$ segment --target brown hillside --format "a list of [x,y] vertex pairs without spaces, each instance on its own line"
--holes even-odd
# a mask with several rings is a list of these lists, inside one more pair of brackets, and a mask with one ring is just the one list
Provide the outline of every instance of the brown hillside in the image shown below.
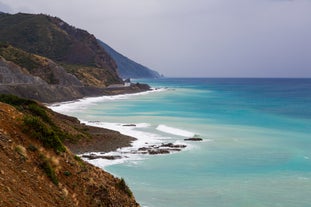
[[[98,168],[86,163],[75,156],[66,148],[62,148],[62,142],[64,138],[58,136],[62,135],[69,139],[74,139],[74,135],[80,134],[79,139],[86,139],[87,137],[92,140],[92,133],[83,133],[78,131],[84,127],[84,131],[88,131],[84,125],[79,125],[75,119],[56,114],[31,101],[18,100],[13,103],[15,107],[0,102],[0,207],[4,206],[8,207],[12,206],[46,206],[119,206],[139,206],[136,202],[130,191],[123,180],[118,179]],[[32,120],[37,120],[41,125],[34,128],[29,128],[29,123],[36,123]],[[41,137],[37,135],[43,127],[45,131],[46,137]],[[47,137],[52,137],[57,139],[47,142]],[[80,127],[69,126],[70,123],[74,123]]]

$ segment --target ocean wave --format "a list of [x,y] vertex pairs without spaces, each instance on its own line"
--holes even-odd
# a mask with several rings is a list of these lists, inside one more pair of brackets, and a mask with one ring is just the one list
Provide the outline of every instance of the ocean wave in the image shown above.
[[[121,156],[121,159],[112,160],[98,159],[90,160],[84,159],[87,161],[98,166],[103,168],[107,166],[112,165],[124,163],[131,165],[140,163],[140,161],[149,158],[147,157],[153,155],[139,153],[139,148],[146,148],[151,149],[155,146],[163,146],[164,143],[172,143],[175,145],[184,145],[188,146],[182,150],[188,150],[194,147],[189,143],[185,143],[183,139],[176,139],[176,137],[164,136],[162,134],[150,132],[147,132],[146,129],[150,131],[157,131],[159,127],[163,129],[170,129],[175,135],[179,132],[183,132],[183,135],[192,135],[194,133],[183,130],[179,130],[175,128],[168,127],[164,125],[160,125],[156,127],[148,123],[133,123],[129,124],[119,123],[111,123],[96,121],[82,121],[81,122],[92,126],[105,128],[113,130],[118,131],[123,134],[129,136],[136,138],[137,140],[133,141],[131,147],[127,147],[119,149],[117,151],[106,153],[94,153],[92,152],[84,154],[85,155],[96,154],[94,155],[117,156]],[[139,129],[144,129],[144,131],[140,131]]]
[[163,132],[174,135],[185,137],[192,137],[196,134],[195,133],[181,129],[171,127],[164,125],[158,125],[158,127],[156,129]]
[[132,97],[150,94],[151,93],[167,91],[169,89],[163,88],[153,88],[149,91],[146,91],[138,93],[128,94],[115,95],[107,96],[92,97],[84,98],[73,101],[63,102],[47,105],[49,108],[57,112],[64,113],[66,112],[79,110],[87,108],[91,105],[93,105],[99,102],[108,102],[118,100],[124,100],[128,99]]

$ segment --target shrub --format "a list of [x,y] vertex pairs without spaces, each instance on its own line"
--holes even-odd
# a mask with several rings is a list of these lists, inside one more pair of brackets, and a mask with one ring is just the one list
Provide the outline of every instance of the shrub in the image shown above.
[[18,145],[15,147],[15,151],[24,159],[28,158],[27,157],[27,153],[25,147],[21,146],[22,145]]
[[70,176],[72,174],[68,171],[65,171],[63,174],[66,176]]
[[15,107],[19,110],[22,110],[23,108],[23,106],[32,104],[36,104],[36,102],[31,100],[20,98],[16,96],[12,95],[5,94],[1,94],[0,97],[0,101],[4,103],[6,103]]
[[24,132],[29,133],[33,137],[41,141],[45,147],[52,148],[53,148],[56,153],[65,152],[66,150],[60,139],[53,129],[47,125],[40,119],[36,117],[30,115],[26,115],[23,120]]
[[117,186],[120,190],[124,192],[130,197],[134,196],[133,195],[132,191],[130,189],[127,185],[124,179],[122,177],[117,184]]
[[48,177],[55,185],[58,185],[58,180],[54,170],[51,165],[48,159],[43,155],[40,156],[41,160],[40,167],[41,167]]
[[34,115],[38,116],[44,121],[51,124],[52,122],[50,118],[47,114],[45,109],[36,103],[32,103],[28,105],[28,110]]
[[26,148],[30,151],[35,152],[38,150],[36,146],[32,145],[30,145]]

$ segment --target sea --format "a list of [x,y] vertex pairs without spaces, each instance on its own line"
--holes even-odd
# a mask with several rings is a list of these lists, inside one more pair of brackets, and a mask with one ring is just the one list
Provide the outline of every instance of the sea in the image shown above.
[[[109,155],[122,155],[122,159],[111,160],[99,159],[88,161],[119,177],[124,178],[142,207],[150,207],[311,207],[311,79],[241,78],[164,78],[162,79],[148,79],[132,80],[149,84],[153,89],[152,91],[134,94],[87,98],[72,102],[61,103],[50,106],[53,110],[76,117],[86,124],[113,129],[137,138],[132,147],[119,149]],[[163,143],[184,144],[188,146],[181,151],[160,155],[138,154],[136,150],[140,147],[153,145]],[[204,141],[184,141],[191,137],[200,137]]]

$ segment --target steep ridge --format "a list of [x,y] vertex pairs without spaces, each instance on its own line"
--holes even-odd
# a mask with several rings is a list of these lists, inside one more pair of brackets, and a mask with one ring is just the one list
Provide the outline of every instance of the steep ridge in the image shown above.
[[99,45],[95,37],[84,30],[78,29],[70,25],[58,18],[40,14],[29,14],[20,13],[16,14],[0,14],[0,41],[10,44],[25,51],[46,57],[62,64],[65,69],[69,66],[75,65],[69,69],[68,72],[75,74],[77,70],[82,70],[86,66],[101,71],[100,82],[102,87],[108,86],[108,85],[122,82],[117,73],[117,65],[107,52]]
[[[100,169],[86,163],[78,157],[73,155],[68,148],[64,145],[64,141],[69,142],[75,142],[83,140],[88,140],[92,141],[95,135],[87,126],[79,124],[77,119],[58,114],[33,101],[18,98],[14,96],[0,95],[0,167],[0,206],[24,206],[28,207],[53,206],[109,206],[113,207],[128,206],[139,206],[136,202],[130,190],[126,185],[123,179],[116,178]],[[109,131],[103,133],[112,133]]]
[[108,45],[103,42],[99,40],[98,41],[99,43],[115,61],[118,67],[118,71],[120,76],[125,79],[130,78],[160,78],[161,76],[159,73],[144,66],[124,56],[116,51]]

